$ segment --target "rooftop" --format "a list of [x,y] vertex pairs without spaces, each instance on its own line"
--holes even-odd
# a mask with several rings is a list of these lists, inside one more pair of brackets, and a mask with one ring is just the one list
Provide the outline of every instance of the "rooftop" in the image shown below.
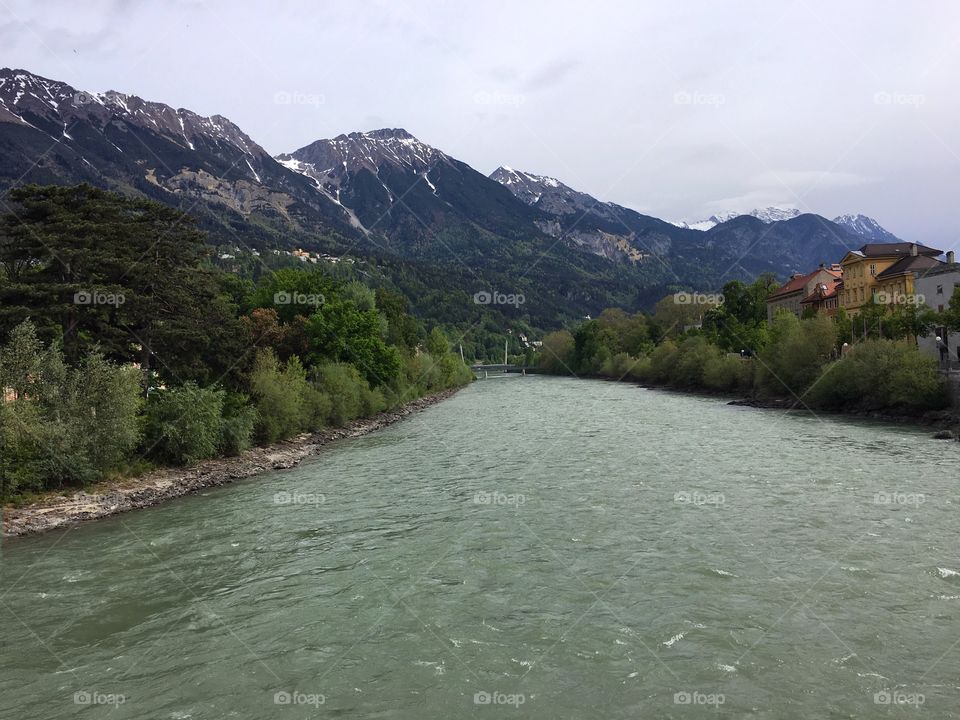
[[842,280],[834,278],[826,283],[820,283],[814,288],[812,292],[803,299],[800,303],[805,304],[825,300],[838,295],[839,289],[842,285]]
[[805,290],[806,284],[821,272],[824,272],[837,279],[841,277],[841,271],[823,267],[821,267],[813,271],[804,275],[796,274],[782,286],[772,293],[767,299],[770,300]]
[[917,243],[900,242],[896,243],[869,243],[862,246],[857,252],[868,258],[876,257],[905,256],[911,256],[913,252],[912,248],[915,246],[918,255],[935,257],[941,255],[943,251]]
[[922,255],[908,255],[900,259],[877,275],[877,280],[884,280],[894,276],[912,272],[928,270],[936,268],[944,263],[933,257],[921,254]]

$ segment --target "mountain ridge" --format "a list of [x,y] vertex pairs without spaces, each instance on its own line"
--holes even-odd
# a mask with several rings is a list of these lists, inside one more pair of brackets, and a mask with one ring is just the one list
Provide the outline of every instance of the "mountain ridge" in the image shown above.
[[863,240],[853,229],[869,227],[865,220],[843,226],[819,216],[799,215],[767,224],[755,217],[736,216],[704,232],[682,227],[576,190],[558,179],[501,166],[488,176],[399,127],[345,133],[272,157],[235,123],[220,115],[203,116],[120,92],[90,93],[22,71],[4,69],[0,75],[0,187],[22,182],[89,183],[123,192],[136,192],[194,213],[212,238],[244,237],[244,243],[259,248],[280,247],[366,254],[431,265],[483,287],[522,292],[543,302],[523,309],[555,322],[557,313],[576,317],[608,306],[647,307],[674,288],[715,289],[730,279],[750,280],[762,271],[784,276],[820,262],[831,262]]

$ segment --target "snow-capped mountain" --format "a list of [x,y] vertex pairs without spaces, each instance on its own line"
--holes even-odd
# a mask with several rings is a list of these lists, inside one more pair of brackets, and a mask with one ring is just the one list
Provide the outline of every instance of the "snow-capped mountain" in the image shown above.
[[[232,146],[249,157],[255,164],[269,155],[237,126],[223,116],[204,117],[185,109],[176,109],[161,103],[146,101],[136,96],[113,91],[95,93],[75,89],[65,83],[46,79],[21,70],[4,69],[0,69],[0,119],[22,124],[47,133],[53,139],[73,140],[69,132],[73,125],[85,121],[102,130],[112,123],[121,122],[147,128],[190,150],[196,150],[196,143],[221,143]],[[257,179],[257,172],[249,166],[250,177]]]
[[[320,190],[336,202],[350,209],[351,179],[362,171],[373,175],[386,193],[388,204],[395,200],[393,192],[379,177],[382,169],[388,167],[395,173],[408,173],[422,178],[427,187],[435,194],[436,190],[427,174],[441,163],[452,164],[452,159],[440,151],[420,141],[402,128],[384,129],[365,132],[356,132],[340,135],[332,139],[321,139],[292,153],[277,155],[276,160],[287,168],[311,178]],[[355,224],[363,225],[351,209],[351,214]]]
[[513,194],[528,205],[536,205],[542,200],[553,203],[557,201],[572,212],[583,208],[585,204],[592,204],[596,202],[589,196],[575,191],[554,178],[515,170],[507,166],[499,166],[489,177],[510,189]]
[[103,187],[132,190],[167,203],[187,206],[203,225],[236,234],[230,229],[252,215],[263,221],[250,224],[249,233],[264,240],[268,237],[286,237],[318,222],[344,233],[354,233],[348,214],[318,191],[312,182],[282,166],[235,124],[219,114],[207,118],[191,111],[113,91],[98,93],[86,91],[21,70],[0,69],[0,187],[17,182],[58,183],[88,182]]
[[[737,217],[746,216],[752,216],[767,224],[784,221],[797,217],[802,214],[800,210],[794,207],[770,206],[762,209],[755,209],[747,213],[731,211],[714,214],[705,220],[694,222],[681,221],[672,223],[679,227],[702,231],[706,231]],[[875,242],[900,242],[901,240],[881,226],[875,219],[861,214],[844,214],[832,219],[832,222],[838,224],[856,235]]]
[[800,210],[793,207],[770,206],[760,209],[754,209],[748,212],[728,211],[714,214],[705,220],[692,222],[680,221],[673,223],[679,227],[702,231],[706,231],[720,224],[741,216],[752,216],[767,224],[795,218],[801,214]]
[[862,237],[873,242],[901,242],[900,238],[885,229],[873,218],[860,214],[844,214],[833,219],[833,222],[844,227]]
[[356,132],[314,142],[291,153],[277,155],[277,162],[310,178],[318,189],[348,211],[361,229],[383,236],[388,243],[411,246],[419,252],[450,252],[443,243],[427,242],[439,230],[458,228],[457,242],[469,237],[486,242],[489,233],[507,237],[521,237],[525,234],[541,235],[534,224],[538,214],[515,199],[504,187],[479,173],[470,166],[423,142],[402,128],[386,128],[367,132]]
[[[501,166],[488,176],[507,188],[520,200],[545,214],[545,219],[537,221],[537,226],[547,234],[611,260],[641,263],[655,253],[665,251],[671,244],[670,232],[674,230],[669,224],[610,202],[604,202],[568,186],[555,178]],[[644,234],[644,242],[637,244],[639,234]]]
[[263,248],[297,247],[343,253],[360,251],[397,270],[394,278],[427,305],[433,276],[460,287],[512,288],[538,300],[524,309],[548,324],[561,313],[573,317],[611,306],[648,307],[674,286],[717,288],[730,278],[749,279],[764,271],[780,274],[836,260],[880,231],[868,218],[838,218],[838,223],[791,208],[767,208],[744,215],[723,212],[703,222],[680,227],[569,187],[558,179],[501,166],[490,177],[398,128],[338,135],[273,158],[238,126],[219,114],[209,117],[119,92],[90,93],[20,70],[0,70],[0,192],[17,183],[89,184],[144,196],[180,208],[193,217],[212,240]]
[[388,162],[397,167],[404,167],[418,172],[428,169],[437,162],[450,160],[444,153],[420,141],[402,128],[385,128],[366,132],[355,132],[340,135],[332,139],[321,139],[292,153],[277,156],[278,161],[283,162],[293,159],[303,163],[306,170],[316,174],[318,179],[329,174],[338,174],[345,168],[356,170],[363,167],[375,172],[383,162]]
[[649,271],[651,263],[669,257],[671,267],[660,267],[675,278],[711,273],[710,268],[728,262],[727,267],[737,267],[747,276],[766,271],[784,274],[786,268],[815,266],[821,262],[834,262],[860,243],[859,237],[823,218],[788,207],[769,207],[746,213],[731,212],[716,215],[700,223],[682,225],[668,223],[613,203],[603,202],[567,186],[556,179],[501,166],[490,176],[512,191],[516,197],[553,217],[553,221],[537,223],[545,232],[612,260],[633,263]]

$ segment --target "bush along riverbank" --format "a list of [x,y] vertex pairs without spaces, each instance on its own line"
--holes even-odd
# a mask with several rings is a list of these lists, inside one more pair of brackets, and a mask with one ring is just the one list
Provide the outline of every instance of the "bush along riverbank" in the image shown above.
[[304,434],[269,446],[252,448],[234,456],[203,461],[189,468],[165,468],[149,472],[139,477],[98,483],[80,491],[64,493],[49,493],[29,504],[3,509],[2,536],[8,538],[43,532],[154,505],[208,488],[220,486],[270,471],[292,468],[330,443],[340,439],[356,437],[379,430],[452,396],[460,388],[451,388],[405,403],[395,409],[378,413],[371,417],[347,422],[344,427]]
[[[844,413],[893,420],[927,423],[954,430],[960,421],[951,407],[946,383],[934,360],[921,354],[910,338],[866,337],[845,346],[842,323],[823,315],[802,319],[787,313],[778,314],[770,326],[757,311],[751,323],[718,314],[716,307],[712,321],[705,316],[702,326],[683,331],[664,332],[654,318],[610,310],[570,331],[558,331],[545,337],[539,359],[541,367],[552,373],[596,376],[680,390],[711,393],[739,399],[736,404]],[[737,352],[731,349],[739,339],[746,347]]]
[[337,266],[258,267],[251,277],[216,269],[192,221],[171,208],[86,187],[33,187],[10,192],[18,213],[0,217],[0,235],[12,240],[0,244],[0,502],[24,503],[37,493],[70,491],[106,481],[138,476],[156,467],[188,467],[210,458],[239,456],[254,445],[266,446],[301,434],[350,426],[350,422],[403,408],[409,401],[466,384],[474,378],[439,327],[427,328],[409,313],[406,299],[392,290],[337,276]]

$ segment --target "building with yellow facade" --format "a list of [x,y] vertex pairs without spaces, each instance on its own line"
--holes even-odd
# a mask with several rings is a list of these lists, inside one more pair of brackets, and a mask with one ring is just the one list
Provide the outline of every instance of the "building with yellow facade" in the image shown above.
[[935,268],[942,264],[938,257],[942,251],[919,244],[902,242],[898,243],[872,243],[862,246],[859,250],[849,251],[840,262],[842,269],[842,285],[839,291],[839,305],[851,316],[858,315],[862,305],[873,299],[881,304],[894,304],[907,301],[914,293],[914,274]]

